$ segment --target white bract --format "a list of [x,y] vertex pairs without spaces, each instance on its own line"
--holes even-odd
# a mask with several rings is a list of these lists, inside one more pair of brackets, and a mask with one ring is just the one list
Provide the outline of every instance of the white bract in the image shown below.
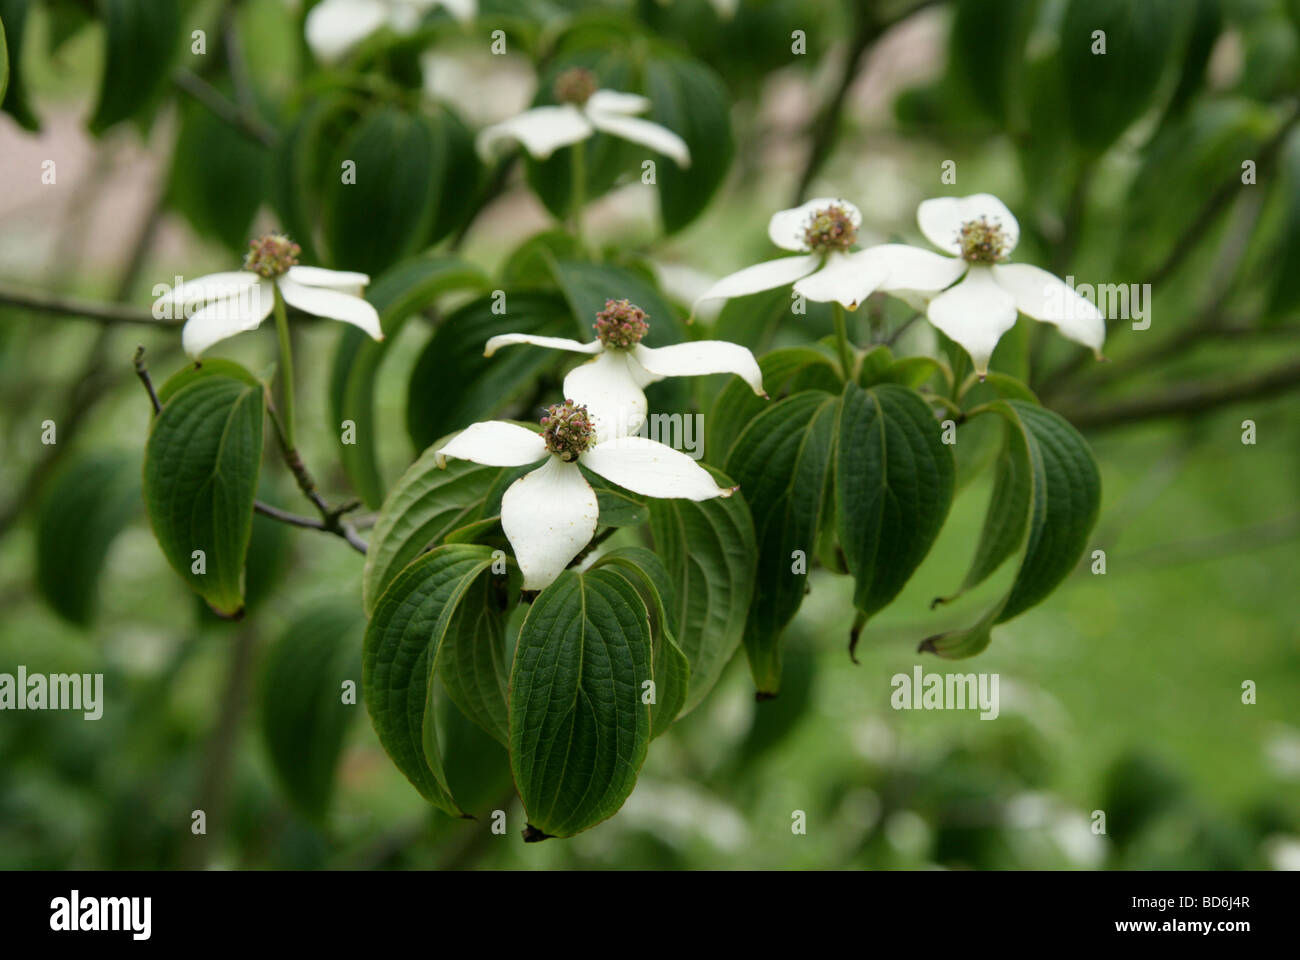
[[1005,205],[992,194],[977,194],[961,198],[940,198],[923,201],[917,211],[918,226],[929,241],[954,256],[945,256],[899,243],[873,248],[873,253],[885,262],[888,274],[880,289],[898,296],[924,310],[931,324],[970,353],[977,374],[984,377],[991,356],[1002,334],[1014,326],[1018,311],[1032,318],[1054,324],[1066,338],[1091,348],[1100,359],[1106,331],[1104,317],[1096,306],[1054,275],[1034,265],[1004,263],[1019,239],[1018,222]]
[[377,310],[361,296],[369,277],[364,274],[296,265],[299,247],[281,235],[271,235],[252,242],[243,270],[217,273],[179,284],[155,301],[154,314],[160,317],[187,317],[182,333],[183,349],[195,357],[214,344],[245,331],[256,329],[274,309],[276,288],[287,304],[309,314],[354,324],[376,340],[384,339]]
[[541,434],[511,423],[491,421],[472,424],[436,452],[437,465],[444,468],[447,456],[491,466],[518,467],[544,460],[540,466],[512,483],[501,500],[501,524],[523,574],[524,590],[540,590],[551,584],[593,538],[599,517],[597,496],[579,468],[579,464],[617,485],[647,497],[687,499],[697,501],[730,496],[735,490],[719,487],[710,474],[687,455],[658,442],[639,437],[625,437],[597,442],[595,427],[585,407],[569,401],[550,407]]
[[886,279],[888,269],[873,248],[851,252],[862,218],[858,207],[842,199],[824,197],[811,200],[797,207],[780,211],[771,217],[768,232],[773,244],[803,254],[769,261],[746,268],[722,278],[697,299],[696,304],[706,300],[740,297],[793,284],[794,291],[809,300],[820,302],[837,302],[852,311]]
[[305,25],[305,36],[308,44],[318,59],[327,62],[336,61],[369,36],[383,27],[387,27],[397,33],[404,34],[414,30],[426,12],[440,5],[457,19],[463,21],[472,19],[477,14],[477,0],[321,0],[308,14]]
[[563,383],[564,396],[588,407],[595,425],[597,438],[602,441],[636,433],[645,421],[649,410],[643,387],[668,377],[731,373],[741,376],[759,396],[765,396],[760,368],[749,349],[726,341],[695,341],[649,349],[640,342],[649,328],[646,312],[626,301],[608,300],[593,325],[598,338],[588,344],[565,338],[506,333],[492,337],[485,345],[485,356],[491,357],[500,347],[522,343],[592,355],[593,359],[573,369]]
[[478,134],[477,145],[480,154],[490,158],[498,144],[505,139],[519,141],[534,159],[545,160],[556,150],[587,140],[598,131],[647,147],[672,159],[679,167],[686,168],[690,166],[690,151],[684,140],[671,130],[637,116],[650,108],[651,101],[639,95],[596,88],[594,75],[582,68],[572,68],[559,75],[555,84],[555,94],[558,104],[534,107],[514,117],[484,129]]

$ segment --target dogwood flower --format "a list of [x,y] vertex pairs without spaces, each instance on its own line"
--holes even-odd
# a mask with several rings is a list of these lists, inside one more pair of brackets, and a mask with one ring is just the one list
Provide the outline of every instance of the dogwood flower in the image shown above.
[[501,523],[523,574],[524,590],[540,590],[549,585],[593,538],[599,518],[597,496],[579,468],[579,464],[632,492],[655,498],[701,500],[730,496],[735,488],[720,488],[710,474],[684,453],[643,437],[624,437],[598,442],[595,426],[586,407],[569,400],[549,407],[540,434],[508,422],[493,421],[474,423],[434,453],[437,464],[444,468],[447,456],[491,466],[517,467],[545,460],[540,466],[512,483],[501,500]]
[[363,40],[385,26],[400,34],[410,33],[416,28],[424,14],[436,6],[441,6],[460,22],[472,19],[477,14],[477,0],[321,0],[308,14],[305,24],[305,36],[308,44],[318,59],[327,62],[337,61]]
[[648,314],[626,300],[607,300],[604,309],[595,316],[596,339],[588,344],[565,338],[502,333],[487,340],[484,355],[490,357],[502,346],[522,343],[592,355],[593,359],[575,368],[566,377],[563,385],[565,396],[589,407],[599,440],[635,433],[646,419],[648,407],[643,387],[668,377],[731,373],[741,376],[759,396],[765,397],[761,371],[751,352],[745,347],[725,341],[692,341],[659,348],[648,348],[640,342],[649,330]]
[[904,299],[926,312],[929,322],[968,351],[978,375],[983,377],[1000,336],[1014,326],[1018,312],[1037,320],[1055,324],[1065,338],[1089,347],[1100,358],[1106,330],[1104,317],[1098,308],[1053,274],[1033,265],[1004,262],[1018,243],[1019,224],[1006,206],[992,194],[977,194],[961,198],[948,197],[926,200],[919,205],[916,221],[929,242],[955,256],[945,256],[907,245],[891,244],[874,248],[875,254],[885,262],[889,274],[879,288]]
[[178,285],[155,301],[154,315],[161,318],[180,314],[188,317],[182,332],[183,348],[194,357],[213,345],[236,334],[257,328],[274,309],[276,288],[286,303],[309,314],[354,324],[376,340],[384,339],[377,311],[361,294],[370,277],[364,274],[296,265],[300,247],[283,235],[271,234],[251,242],[242,270],[212,274]]
[[852,311],[886,279],[888,269],[873,247],[850,253],[863,218],[857,207],[842,199],[824,197],[811,200],[797,207],[780,211],[770,218],[768,232],[773,243],[786,250],[797,251],[802,255],[771,260],[740,270],[717,281],[696,300],[696,305],[705,300],[739,297],[792,284],[795,291],[807,299],[818,302],[837,302]]
[[668,128],[636,116],[650,108],[651,102],[643,96],[597,88],[596,76],[584,68],[571,68],[561,73],[555,82],[554,93],[557,104],[534,107],[512,118],[484,129],[478,134],[477,145],[480,154],[490,158],[499,141],[511,139],[518,141],[535,159],[544,160],[556,150],[589,139],[598,131],[647,147],[672,159],[679,167],[686,168],[691,164],[689,148],[682,138]]

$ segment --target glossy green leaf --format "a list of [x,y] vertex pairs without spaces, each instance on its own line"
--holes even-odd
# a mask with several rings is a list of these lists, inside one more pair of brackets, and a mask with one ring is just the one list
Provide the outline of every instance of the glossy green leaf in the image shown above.
[[643,683],[651,679],[652,649],[647,607],[627,579],[613,570],[597,569],[581,574],[568,570],[536,597],[521,627],[511,673],[509,750],[512,772],[528,818],[531,836],[569,837],[614,815],[631,792],[647,751],[651,728],[650,708],[642,701]]
[[435,454],[441,444],[432,444],[407,470],[389,493],[370,535],[363,576],[363,605],[368,614],[372,613],[378,599],[402,568],[449,533],[493,514],[501,496],[500,468],[483,466],[466,460],[448,459],[445,469],[437,467]]
[[421,450],[441,436],[492,416],[527,389],[539,372],[568,358],[554,351],[523,345],[506,347],[490,358],[483,356],[485,341],[499,333],[521,333],[552,336],[572,336],[572,318],[565,302],[550,293],[515,293],[507,296],[505,313],[494,312],[495,297],[487,297],[468,304],[443,319],[415,364],[408,391],[407,431],[416,449]]
[[705,208],[725,177],[735,152],[730,120],[730,103],[725,87],[712,70],[696,61],[681,57],[665,57],[650,60],[645,66],[645,91],[651,102],[648,118],[680,135],[690,150],[691,165],[684,170],[664,155],[654,157],[661,215],[665,233],[674,233],[693,221]]
[[492,565],[490,548],[470,545],[447,545],[434,549],[404,569],[389,586],[374,608],[364,639],[362,677],[365,702],[379,740],[394,763],[428,801],[453,816],[463,815],[447,783],[437,729],[433,682],[439,653],[461,603],[472,583]]
[[[675,624],[675,640],[690,664],[690,687],[681,713],[691,712],[711,691],[742,641],[747,615],[753,594],[757,552],[753,521],[741,495],[697,502],[680,499],[651,499],[650,504],[651,527],[656,553],[661,558],[672,588],[664,604],[673,610],[670,622]],[[721,472],[708,468],[719,485],[733,485],[732,480]]]
[[438,655],[436,671],[448,694],[461,711],[481,727],[503,746],[508,743],[507,690],[509,679],[505,638],[506,618],[506,578],[482,576],[472,583],[456,611]]
[[[359,643],[366,624],[354,602],[333,598],[292,619],[264,657],[260,690],[261,733],[271,764],[290,802],[309,818],[320,820],[329,808],[346,733],[361,704],[356,703],[360,674]],[[345,702],[345,685],[352,683],[352,703]]]
[[779,401],[754,419],[735,442],[726,462],[726,472],[738,482],[753,517],[757,543],[758,563],[754,599],[747,621],[744,641],[756,687],[761,695],[774,695],[779,691],[781,666],[780,636],[802,603],[807,587],[807,570],[816,554],[818,533],[829,504],[825,502],[832,463],[838,397],[811,389]]
[[22,52],[28,13],[31,5],[30,0],[0,0],[0,39],[5,51],[0,57],[3,62],[0,72],[5,78],[5,82],[0,82],[0,103],[5,111],[25,130],[36,132],[40,125],[29,104],[23,81]]
[[323,221],[325,241],[333,267],[378,275],[395,262],[423,248],[437,217],[438,189],[447,160],[445,143],[428,118],[385,106],[368,115],[354,128],[337,153],[331,174],[323,179]]
[[110,548],[116,537],[140,510],[140,476],[137,456],[116,451],[107,451],[73,456],[48,480],[35,515],[36,586],[47,603],[64,619],[83,627],[92,623],[98,602],[100,577]]
[[988,646],[992,626],[1007,621],[1044,600],[1072,570],[1083,553],[1100,508],[1101,478],[1094,456],[1083,437],[1057,413],[1017,400],[998,400],[987,407],[1005,420],[1005,446],[998,462],[992,497],[974,560],[958,595],[982,582],[1015,553],[1022,557],[1010,591],[972,627],[927,638],[920,648],[952,659],[975,655]]
[[[417,310],[435,300],[440,294],[453,289],[487,289],[489,279],[477,268],[457,258],[441,256],[420,256],[400,263],[384,273],[370,286],[366,297],[378,311],[386,339],[376,342],[361,330],[348,324],[341,332],[332,367],[329,394],[334,427],[337,431],[339,456],[351,485],[368,507],[376,508],[382,503],[386,486],[379,467],[377,441],[380,430],[374,407],[376,382],[382,362],[410,316]],[[351,443],[344,443],[343,423],[352,422]]]
[[1021,92],[1025,57],[1025,46],[1038,6],[1037,0],[957,0],[950,34],[949,67],[953,80],[982,111],[1003,127],[1011,126],[1022,106],[1017,99]]
[[885,383],[866,390],[852,383],[845,388],[839,411],[835,465],[835,490],[838,540],[855,583],[854,604],[867,617],[884,608],[900,592],[931,548],[950,508],[955,482],[955,467],[950,447],[941,441],[941,428],[926,402],[915,391]]
[[[147,514],[165,556],[181,577],[219,613],[227,617],[241,614],[244,604],[244,566],[261,463],[264,414],[264,390],[241,379],[213,374],[196,378],[171,394],[153,423],[145,453],[143,490]],[[202,566],[196,559],[196,551],[202,551]]]
[[672,578],[658,556],[643,547],[622,547],[601,555],[592,567],[610,567],[626,577],[641,597],[649,613],[653,647],[653,662],[654,698],[651,704],[652,739],[667,731],[686,703],[690,682],[690,662],[676,642],[677,610]]
[[[1099,152],[1111,144],[1139,116],[1152,106],[1152,99],[1165,72],[1192,7],[1181,0],[1070,0],[1060,26],[1061,57],[1067,118],[1071,134],[1081,146]],[[1101,40],[1097,31],[1104,33],[1105,53],[1099,53]]]
[[182,46],[180,6],[175,3],[158,3],[153,0],[103,0],[100,4],[106,31],[106,48],[98,103],[89,122],[90,131],[98,135],[119,122],[135,117],[159,95],[169,81],[170,66]]

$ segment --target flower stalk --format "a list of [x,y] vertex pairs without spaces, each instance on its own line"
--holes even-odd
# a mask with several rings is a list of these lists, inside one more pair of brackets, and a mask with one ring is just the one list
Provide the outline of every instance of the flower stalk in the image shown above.
[[283,411],[284,415],[283,431],[285,444],[290,452],[296,452],[294,396],[294,372],[287,314],[283,298],[278,287],[273,287],[274,295],[274,312],[279,343]]

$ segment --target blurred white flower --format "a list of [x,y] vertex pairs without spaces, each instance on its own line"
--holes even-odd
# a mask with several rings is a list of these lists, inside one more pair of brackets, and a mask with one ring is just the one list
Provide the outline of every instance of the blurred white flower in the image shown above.
[[305,23],[305,36],[309,46],[318,59],[324,62],[337,61],[363,40],[381,28],[387,27],[397,33],[408,33],[414,30],[426,12],[440,5],[457,19],[463,21],[472,19],[477,14],[477,0],[322,0],[309,13]]
[[667,128],[636,116],[649,109],[651,101],[638,95],[596,88],[596,79],[590,71],[582,68],[572,68],[561,73],[555,84],[556,105],[538,106],[481,131],[477,139],[479,153],[490,158],[499,142],[506,140],[517,140],[535,159],[544,160],[556,150],[591,138],[598,131],[647,147],[670,158],[681,168],[690,166],[690,150],[682,138]]
[[852,311],[887,279],[887,267],[874,248],[851,252],[862,220],[860,209],[843,199],[823,197],[811,200],[797,207],[779,211],[770,218],[768,233],[773,243],[782,248],[803,254],[764,262],[733,273],[716,282],[696,300],[696,305],[705,300],[739,297],[792,284],[794,291],[809,300],[820,302],[837,302]]
[[725,341],[692,341],[659,348],[648,348],[640,342],[649,329],[648,314],[626,300],[608,300],[593,324],[598,338],[589,343],[564,338],[505,333],[490,338],[485,345],[485,356],[491,357],[501,346],[523,343],[592,355],[593,359],[575,368],[566,376],[563,386],[565,396],[589,407],[599,441],[635,433],[646,419],[648,406],[643,387],[666,377],[732,373],[744,378],[758,396],[765,396],[760,368],[751,352],[745,347]]
[[361,295],[370,278],[364,274],[296,265],[300,247],[283,236],[272,234],[251,242],[243,270],[217,273],[179,284],[155,301],[154,316],[187,316],[182,335],[184,351],[195,357],[216,343],[259,326],[274,308],[276,287],[286,303],[306,313],[354,324],[376,340],[383,340],[378,312]]
[[871,248],[874,254],[884,260],[888,276],[879,288],[903,298],[925,312],[931,324],[969,352],[978,375],[983,376],[1000,336],[1015,324],[1018,311],[1034,319],[1055,324],[1066,338],[1091,348],[1099,358],[1105,335],[1105,320],[1098,308],[1053,274],[1036,266],[1004,262],[1016,245],[1020,234],[1017,220],[999,199],[988,193],[959,198],[940,198],[923,201],[917,211],[918,225],[928,240],[953,256],[944,256],[906,245],[892,244]]
[[591,540],[598,524],[598,500],[578,464],[635,493],[656,498],[677,498],[699,501],[732,495],[733,489],[719,487],[707,471],[685,454],[663,444],[640,437],[623,437],[599,442],[587,408],[568,400],[550,407],[540,434],[518,425],[500,421],[479,422],[469,426],[434,454],[440,467],[449,456],[490,466],[517,467],[545,460],[540,466],[512,483],[502,498],[501,523],[524,577],[524,590],[541,590],[554,581]]

